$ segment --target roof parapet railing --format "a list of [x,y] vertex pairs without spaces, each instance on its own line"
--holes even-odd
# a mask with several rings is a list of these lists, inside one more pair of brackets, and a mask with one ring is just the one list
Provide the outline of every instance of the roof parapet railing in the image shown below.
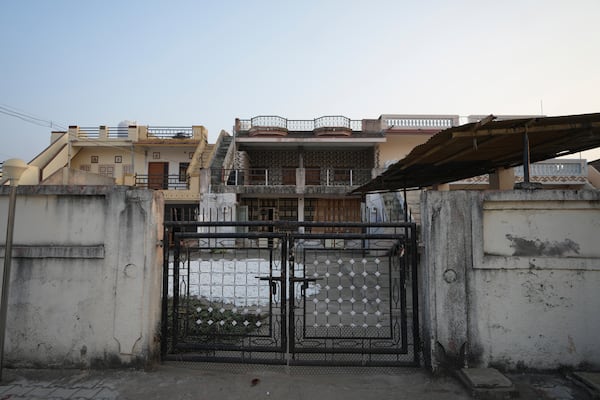
[[329,128],[346,128],[354,131],[358,131],[362,130],[362,120],[353,120],[344,116],[324,116],[309,120],[291,120],[278,116],[257,116],[250,119],[238,119],[239,123],[236,128],[241,131],[248,131],[254,128],[277,128],[290,131],[312,131],[316,129]]

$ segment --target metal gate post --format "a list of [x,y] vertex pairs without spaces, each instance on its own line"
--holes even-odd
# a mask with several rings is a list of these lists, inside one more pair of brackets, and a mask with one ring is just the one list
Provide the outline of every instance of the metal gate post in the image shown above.
[[166,358],[168,350],[168,295],[169,289],[168,285],[169,263],[169,227],[165,223],[162,243],[163,259],[162,293],[161,330],[161,359],[163,360]]
[[181,239],[178,237],[177,233],[173,232],[174,247],[173,276],[173,288],[172,311],[172,349],[176,349],[177,341],[179,334],[179,326],[178,322],[179,312],[178,308],[179,306],[179,277],[180,255],[180,243]]
[[293,281],[294,275],[294,270],[295,256],[293,247],[295,242],[293,235],[287,234],[288,242],[288,251],[287,256],[288,261],[287,265],[288,271],[288,275],[283,285],[289,286],[289,294],[283,301],[287,302],[289,306],[287,309],[287,324],[288,330],[286,352],[286,361],[289,366],[293,354],[295,341],[295,330],[294,319],[295,307],[294,303],[295,297],[295,290]]
[[410,229],[411,234],[410,237],[410,250],[409,254],[410,260],[410,266],[412,269],[412,296],[413,318],[412,324],[413,328],[414,354],[414,362],[416,366],[420,365],[421,340],[420,337],[419,326],[418,279],[418,267],[417,234],[416,224],[412,222]]

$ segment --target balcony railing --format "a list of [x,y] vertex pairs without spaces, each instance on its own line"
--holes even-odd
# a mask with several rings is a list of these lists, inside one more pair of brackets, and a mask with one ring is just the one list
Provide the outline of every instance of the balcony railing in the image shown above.
[[248,169],[213,169],[211,172],[213,185],[218,185],[241,186],[247,185],[252,186],[286,186],[290,185],[295,186],[299,185],[310,186],[358,186],[366,183],[371,180],[372,169],[326,168],[304,168],[304,182],[297,182],[297,176],[302,177],[301,169],[291,168],[250,168]]
[[189,176],[185,175],[169,175],[155,174],[145,175],[135,174],[135,185],[138,187],[143,187],[158,190],[189,190]]
[[356,131],[362,130],[362,120],[355,120],[342,116],[325,116],[310,120],[291,120],[278,116],[258,116],[248,120],[239,120],[239,131],[248,131],[254,128],[275,128],[284,129],[290,131],[311,131],[322,128],[347,128]]

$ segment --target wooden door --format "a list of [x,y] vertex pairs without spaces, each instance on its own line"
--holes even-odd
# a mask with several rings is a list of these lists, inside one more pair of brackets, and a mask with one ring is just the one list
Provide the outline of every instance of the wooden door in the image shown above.
[[168,163],[164,162],[149,162],[148,167],[148,188],[153,189],[168,189]]

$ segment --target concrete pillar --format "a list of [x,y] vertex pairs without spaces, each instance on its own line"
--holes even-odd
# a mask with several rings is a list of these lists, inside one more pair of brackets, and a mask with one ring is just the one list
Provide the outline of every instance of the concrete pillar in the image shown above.
[[144,140],[148,139],[148,130],[147,126],[139,126],[138,129],[138,140]]
[[499,168],[493,173],[489,174],[489,189],[494,190],[513,190],[515,182],[515,174],[513,168]]
[[210,169],[205,168],[201,168],[203,169],[200,169],[199,180],[200,178],[199,187],[199,191],[201,195],[209,193],[211,180],[211,176]]
[[69,126],[68,129],[69,136],[69,140],[78,139],[79,135],[79,127],[77,126]]
[[433,186],[433,190],[442,191],[448,191],[450,190],[450,186],[449,183],[445,183],[443,184],[438,184]]
[[129,127],[128,125],[128,139],[135,142],[136,141],[138,140],[138,127],[134,125],[130,125]]
[[304,168],[297,168],[296,171],[296,193],[300,194],[304,193],[306,184],[305,177],[306,179],[306,169]]
[[468,349],[468,274],[472,266],[472,206],[477,192],[465,191],[442,192],[438,191],[425,191],[422,195],[422,212],[421,217],[423,242],[425,251],[421,260],[423,273],[421,290],[423,309],[423,323],[424,353],[427,362],[434,370],[441,366],[459,368],[465,366]]

